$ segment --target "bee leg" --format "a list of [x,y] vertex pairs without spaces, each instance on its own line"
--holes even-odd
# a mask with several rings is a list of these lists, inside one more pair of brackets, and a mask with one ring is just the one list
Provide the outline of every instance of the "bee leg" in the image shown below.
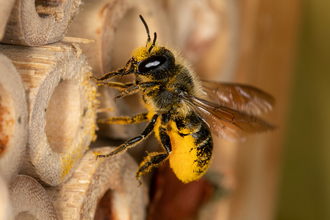
[[148,113],[143,113],[139,114],[131,116],[115,117],[99,119],[98,122],[98,123],[111,124],[131,124],[140,123],[148,120],[148,116],[147,118]]
[[133,85],[128,88],[124,90],[118,95],[113,99],[114,101],[120,98],[122,98],[128,95],[129,95],[133,94],[139,91],[139,85],[131,84]]
[[123,69],[119,69],[118,71],[110,72],[106,74],[100,78],[97,78],[93,76],[91,78],[96,82],[98,86],[106,86],[120,90],[123,90],[128,88],[135,84],[131,83],[125,83],[115,82],[109,81],[116,76],[122,75],[124,73],[125,69],[121,68]]
[[[161,85],[160,82],[156,81],[151,81],[147,82],[142,82],[138,84],[131,84],[131,86],[127,88],[121,87],[123,88],[120,88],[125,90],[121,91],[119,95],[114,98],[114,100],[125,97],[125,96],[133,94],[139,91],[139,90],[144,91],[146,89],[151,88],[155,89],[155,87],[157,87]],[[127,86],[129,85],[128,83]],[[125,85],[126,87],[126,84]]]
[[140,165],[136,174],[136,177],[140,184],[141,186],[140,175],[144,175],[150,171],[153,167],[157,167],[158,166],[163,162],[167,160],[171,152],[171,144],[169,135],[166,133],[166,129],[162,127],[159,127],[159,135],[162,145],[166,152],[162,153],[156,152],[148,154],[148,156],[144,158],[144,160]]
[[159,166],[162,162],[167,160],[169,156],[169,153],[164,153],[154,152],[149,154],[148,155],[140,165],[136,174],[136,177],[139,182],[139,185],[142,185],[140,178],[141,175],[144,175],[151,171],[152,168]]
[[113,82],[97,82],[98,86],[106,86],[117,89],[118,90],[123,90],[127,89],[135,84],[131,83],[127,83]]
[[138,136],[130,139],[123,144],[118,147],[113,151],[110,153],[106,155],[97,155],[96,159],[100,158],[103,158],[112,156],[119,153],[123,153],[129,148],[133,147],[139,143],[147,137],[153,130],[157,119],[159,115],[157,114],[155,114],[147,125],[143,132]]
[[116,71],[114,71],[107,73],[100,78],[97,78],[93,76],[90,77],[97,83],[103,83],[105,84],[106,82],[110,82],[109,80],[117,76],[121,76],[121,75],[125,74],[125,68],[121,68]]

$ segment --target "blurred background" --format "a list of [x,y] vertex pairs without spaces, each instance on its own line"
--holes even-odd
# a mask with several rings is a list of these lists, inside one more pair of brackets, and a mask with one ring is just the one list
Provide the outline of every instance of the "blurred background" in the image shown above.
[[298,46],[296,52],[296,57],[291,91],[292,97],[289,106],[288,129],[285,135],[285,142],[283,152],[282,171],[280,177],[280,182],[278,202],[278,206],[275,219],[281,220],[298,219],[302,220],[321,219],[330,219],[330,162],[329,158],[330,154],[330,40],[330,1],[320,1],[304,0],[302,3],[300,25],[298,36]]

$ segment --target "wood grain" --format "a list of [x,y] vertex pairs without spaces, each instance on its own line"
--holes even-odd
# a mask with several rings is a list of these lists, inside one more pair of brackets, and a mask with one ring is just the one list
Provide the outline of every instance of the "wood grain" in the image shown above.
[[10,44],[33,46],[42,45],[55,42],[61,39],[65,34],[71,22],[77,13],[82,0],[66,0],[68,1],[60,0],[49,1],[39,0],[15,0],[15,3],[8,21],[2,42]]
[[[48,187],[47,192],[51,197],[60,219],[66,220],[83,219],[93,219],[96,211],[101,212],[97,208],[102,198],[110,200],[107,204],[112,204],[104,208],[108,210],[106,213],[111,213],[111,216],[105,216],[105,219],[118,219],[122,220],[126,219],[139,220],[145,219],[146,215],[147,194],[145,184],[138,188],[138,182],[135,178],[135,173],[138,167],[135,161],[127,154],[120,155],[104,159],[96,159],[96,155],[101,154],[107,154],[116,148],[104,147],[90,150],[85,154],[71,178],[67,181],[56,187]],[[107,192],[112,193],[109,197]],[[99,212],[96,216],[100,216]]]
[[4,55],[0,53],[0,173],[6,182],[9,183],[13,180],[18,173],[22,163],[23,159],[26,155],[26,149],[28,134],[28,115],[27,102],[23,82],[11,61],[11,60]]
[[29,115],[29,130],[28,155],[25,159],[21,172],[30,175],[48,185],[57,185],[61,182],[66,180],[71,174],[75,166],[89,145],[94,136],[95,129],[96,107],[96,85],[90,80],[91,69],[77,44],[55,44],[37,47],[28,47],[8,45],[0,45],[0,50],[10,58],[17,70],[23,80],[25,90],[27,98]]

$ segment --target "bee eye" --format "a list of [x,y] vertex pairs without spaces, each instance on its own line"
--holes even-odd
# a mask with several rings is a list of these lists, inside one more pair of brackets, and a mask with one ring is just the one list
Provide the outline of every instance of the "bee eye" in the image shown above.
[[140,73],[144,73],[156,68],[164,64],[166,61],[167,60],[165,56],[152,56],[143,61],[139,64],[138,69]]

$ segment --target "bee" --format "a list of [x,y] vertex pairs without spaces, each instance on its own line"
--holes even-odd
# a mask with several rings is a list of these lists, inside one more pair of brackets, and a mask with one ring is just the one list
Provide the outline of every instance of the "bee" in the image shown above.
[[[115,100],[138,92],[142,92],[142,100],[148,112],[131,116],[115,117],[100,119],[99,123],[118,124],[133,124],[148,121],[147,125],[139,136],[131,138],[107,155],[97,155],[97,158],[109,157],[124,152],[129,148],[134,147],[145,139],[153,132],[163,147],[163,152],[150,152],[143,160],[136,173],[136,178],[140,183],[140,176],[146,174],[153,168],[158,166],[164,161],[169,160],[170,166],[178,178],[185,183],[197,180],[206,172],[211,162],[213,147],[212,133],[221,138],[229,140],[243,140],[246,134],[274,130],[274,126],[254,116],[271,110],[274,102],[273,97],[258,89],[247,85],[224,83],[200,80],[186,61],[180,57],[178,52],[156,44],[157,35],[155,31],[152,42],[150,37],[148,25],[140,14],[141,20],[145,27],[147,34],[147,40],[146,45],[136,49],[132,52],[132,56],[124,67],[116,71],[110,72],[99,78],[94,78],[99,86],[104,85],[120,90],[120,94],[113,99]],[[135,83],[122,83],[110,81],[115,77],[122,77],[131,74],[135,75]]]

